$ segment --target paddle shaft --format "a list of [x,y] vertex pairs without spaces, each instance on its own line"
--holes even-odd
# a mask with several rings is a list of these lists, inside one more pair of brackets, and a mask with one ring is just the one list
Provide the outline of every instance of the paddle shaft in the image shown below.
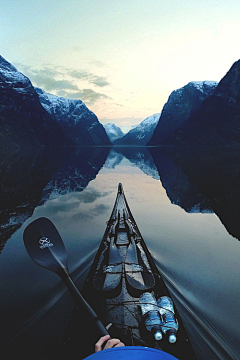
[[108,332],[95,312],[85,300],[75,285],[70,276],[67,270],[68,269],[60,268],[57,274],[61,277],[61,278],[64,283],[67,287],[77,303],[85,307],[85,308],[93,319],[94,319],[97,326],[102,336],[109,335],[109,333]]

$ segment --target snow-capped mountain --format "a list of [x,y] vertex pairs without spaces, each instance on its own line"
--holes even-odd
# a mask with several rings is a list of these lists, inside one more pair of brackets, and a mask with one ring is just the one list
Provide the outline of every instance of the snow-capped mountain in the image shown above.
[[23,96],[27,96],[28,98],[35,95],[34,87],[33,86],[29,79],[16,69],[12,64],[7,61],[0,55],[0,85],[1,89],[2,89],[6,87],[13,90],[17,93]]
[[109,139],[112,143],[118,139],[124,136],[124,134],[120,128],[114,124],[112,123],[108,123],[104,125],[103,125],[107,134],[109,138]]
[[191,85],[201,92],[205,94],[211,95],[214,91],[216,88],[218,84],[218,82],[214,81],[193,81],[188,84]]
[[235,147],[239,148],[240,142],[239,132],[240,126],[240,60],[237,60],[226,74],[220,81],[212,95],[205,99],[195,111],[191,113],[187,120],[182,124],[180,128],[171,133],[169,137],[164,140],[164,145],[177,146],[207,146],[230,147]]
[[48,93],[39,88],[35,88],[40,100],[41,104],[52,118],[52,119],[56,120],[63,130],[66,137],[67,137],[75,143],[79,145],[109,145],[110,143],[102,124],[98,120],[95,114],[87,108],[87,106],[80,100],[67,99],[54,95]]
[[156,127],[160,117],[160,113],[158,113],[151,116],[150,116],[144,120],[137,126],[121,138],[115,141],[113,145],[127,145],[144,146],[150,139]]
[[88,145],[92,146],[97,145],[111,145],[105,130],[98,120],[95,114],[90,111],[81,100],[69,100],[46,93],[40,89],[35,89],[29,79],[21,73],[11,64],[0,55],[0,109],[1,125],[0,134],[2,147],[14,147],[27,149],[44,145],[51,146],[78,145],[83,146]]
[[164,141],[169,135],[173,133],[176,129],[181,127],[187,120],[192,113],[197,110],[203,101],[212,95],[218,84],[217,82],[213,81],[192,81],[183,87],[174,91],[171,93],[167,102],[164,106],[162,112],[161,116],[157,125],[154,131],[151,139],[147,145],[158,145]]
[[57,145],[64,142],[64,135],[59,125],[53,122],[41,105],[38,97],[33,86],[28,78],[21,73],[11,64],[0,55],[0,106],[1,128],[0,132],[1,136],[1,145],[14,146],[27,148],[30,147],[36,147],[43,143],[46,145]]

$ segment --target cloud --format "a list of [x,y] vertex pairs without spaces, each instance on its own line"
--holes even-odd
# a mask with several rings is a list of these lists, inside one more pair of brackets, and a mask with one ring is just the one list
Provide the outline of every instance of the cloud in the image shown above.
[[109,213],[110,205],[99,204],[87,211],[83,212],[79,212],[73,215],[72,218],[73,220],[78,221],[83,219],[85,220],[94,218],[100,215],[100,214]]
[[[73,99],[80,99],[87,104],[92,104],[101,99],[106,99],[111,100],[112,98],[104,94],[93,91],[95,90],[89,89],[84,89],[75,93],[69,93],[65,92],[65,97],[69,97]],[[63,96],[62,94],[61,96]],[[60,95],[60,92],[59,93]]]
[[90,83],[95,85],[99,87],[104,87],[109,85],[109,83],[106,78],[107,77],[99,76],[95,75],[90,72],[76,70],[72,70],[68,73],[71,77],[76,78],[82,80],[86,80]]
[[[80,217],[85,218],[83,217],[89,218],[96,215],[102,211],[109,210],[109,205],[99,204],[95,203],[101,199],[107,197],[112,191],[104,191],[102,192],[95,189],[89,190],[91,189],[86,189],[82,192],[70,192],[64,195],[60,195],[53,199],[47,201],[44,206],[47,210],[48,214],[52,214],[56,216],[73,216]],[[84,213],[82,210],[81,203],[89,204],[89,207],[84,208]]]
[[92,59],[90,62],[91,65],[98,67],[107,67],[106,63],[103,62],[98,60]]
[[34,69],[29,66],[21,66],[21,70],[23,71],[25,75],[29,77],[32,82],[38,87],[42,87],[46,91],[52,91],[60,89],[68,90],[79,91],[79,87],[75,85],[72,80],[62,79],[57,79],[55,78],[63,77],[64,74],[62,72],[52,68],[46,67],[42,69]]
[[111,195],[111,191],[105,191],[101,192],[95,189],[89,190],[91,189],[86,189],[84,192],[78,193],[75,195],[75,199],[77,196],[78,201],[80,201],[86,203],[92,203],[98,199],[101,198],[108,196],[110,193]]
[[100,87],[104,87],[109,85],[109,82],[107,81],[105,77],[94,76],[92,80],[89,82],[95,85]]
[[80,99],[87,104],[91,105],[99,100],[103,99],[112,100],[112,98],[108,96],[103,93],[98,92],[90,88],[85,88],[81,89],[77,83],[79,80],[87,82],[89,85],[93,85],[102,88],[109,85],[109,83],[106,78],[102,76],[98,76],[88,71],[72,69],[60,67],[45,66],[41,69],[32,68],[32,67],[20,64],[18,64],[19,69],[30,79],[34,86],[41,88],[46,91],[54,94],[60,96],[67,98],[76,99]]

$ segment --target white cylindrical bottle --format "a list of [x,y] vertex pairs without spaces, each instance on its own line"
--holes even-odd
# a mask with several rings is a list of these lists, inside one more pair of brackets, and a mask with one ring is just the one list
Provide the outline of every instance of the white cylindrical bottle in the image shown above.
[[158,298],[157,304],[159,307],[159,311],[162,317],[162,321],[163,323],[162,328],[162,332],[168,336],[168,339],[170,343],[175,343],[177,339],[176,334],[178,330],[178,323],[176,317],[175,319],[175,314],[172,300],[168,296],[164,296],[159,299]]
[[162,338],[162,333],[161,328],[162,324],[161,317],[160,312],[159,314],[157,303],[155,298],[151,293],[147,292],[145,293],[144,293],[140,296],[139,301],[146,328],[147,330],[152,332],[154,336],[155,340],[161,340]]

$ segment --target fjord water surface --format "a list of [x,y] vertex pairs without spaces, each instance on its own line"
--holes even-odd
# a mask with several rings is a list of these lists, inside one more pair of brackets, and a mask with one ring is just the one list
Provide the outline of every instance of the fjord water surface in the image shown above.
[[[230,221],[224,210],[227,206],[232,207],[226,202],[236,202],[237,192],[234,199],[228,193],[224,200],[217,198],[217,192],[212,184],[213,197],[198,181],[193,182],[194,176],[187,167],[182,166],[179,157],[172,157],[160,152],[150,154],[146,149],[137,149],[117,148],[110,150],[80,150],[69,154],[58,166],[54,162],[54,168],[38,183],[32,174],[31,193],[25,200],[14,200],[2,212],[2,229],[4,240],[0,257],[1,289],[0,307],[1,317],[1,343],[6,355],[13,359],[19,355],[19,351],[31,352],[35,349],[43,349],[61,338],[69,324],[74,307],[74,303],[58,279],[56,275],[35,265],[29,258],[23,245],[22,236],[25,227],[36,218],[43,216],[49,218],[55,225],[63,238],[68,254],[70,271],[81,288],[102,237],[116,197],[118,182],[122,183],[128,203],[146,243],[163,275],[184,323],[198,360],[221,360],[239,359],[240,347],[240,331],[239,326],[240,316],[239,303],[240,293],[239,270],[240,245],[237,235],[239,230],[234,222],[235,214]],[[46,163],[38,160],[38,168],[34,168],[38,181]],[[210,183],[213,175],[209,173],[205,180]],[[16,176],[17,168],[11,176]],[[216,187],[221,188],[220,184],[216,182]]]

